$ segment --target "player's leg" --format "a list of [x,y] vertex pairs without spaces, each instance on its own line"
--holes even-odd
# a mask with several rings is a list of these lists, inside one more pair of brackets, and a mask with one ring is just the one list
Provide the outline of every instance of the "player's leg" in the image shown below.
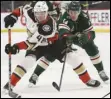
[[[12,88],[16,86],[16,85],[22,78],[26,73],[29,68],[33,66],[36,61],[36,58],[32,56],[26,56],[22,62],[18,65],[16,67],[11,76],[11,82]],[[8,82],[4,87],[4,89],[7,89],[8,91]]]
[[93,41],[91,42],[90,42],[83,46],[83,47],[86,51],[88,55],[89,55],[92,62],[94,66],[97,70],[101,79],[104,81],[107,81],[109,78],[106,74],[104,70],[103,64],[101,59],[100,56],[98,48],[94,43]]
[[66,60],[68,64],[72,65],[74,73],[75,71],[76,73],[79,77],[80,80],[88,86],[94,87],[98,87],[100,84],[100,82],[96,80],[93,80],[90,76],[86,68],[82,62],[79,57],[75,52],[70,52],[72,53],[69,53]]
[[[12,87],[15,87],[16,85],[22,78],[26,73],[30,67],[31,68],[34,64],[35,62],[36,64],[36,60],[41,57],[39,53],[42,52],[38,50],[40,49],[33,51],[28,51],[26,52],[26,56],[22,62],[18,65],[16,67],[11,76],[11,83]],[[8,91],[8,81],[7,83],[4,87],[4,89],[7,89]]]
[[38,77],[47,69],[50,64],[51,61],[52,63],[55,59],[50,56],[50,55],[46,55],[42,57],[39,61],[34,71],[29,80],[30,84],[28,85],[31,86],[35,85],[38,80]]
[[47,47],[44,52],[45,53],[43,58],[41,58],[34,71],[30,79],[29,78],[29,82],[33,83],[29,85],[31,85],[31,86],[35,84],[36,84],[36,82],[38,78],[38,76],[39,76],[46,70],[50,63],[51,61],[52,63],[55,59],[59,59],[56,57],[59,57],[61,52],[61,48],[62,50],[64,46],[60,40],[57,41],[57,42]]

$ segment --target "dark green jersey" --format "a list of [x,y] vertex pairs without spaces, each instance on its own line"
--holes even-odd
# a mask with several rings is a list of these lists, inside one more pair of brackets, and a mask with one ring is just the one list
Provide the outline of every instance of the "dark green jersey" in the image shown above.
[[60,35],[64,34],[65,33],[69,33],[74,34],[78,32],[82,33],[83,32],[87,32],[93,29],[91,22],[89,19],[88,15],[84,12],[82,11],[79,16],[77,21],[72,21],[70,17],[66,11],[60,18],[58,22],[58,30]]

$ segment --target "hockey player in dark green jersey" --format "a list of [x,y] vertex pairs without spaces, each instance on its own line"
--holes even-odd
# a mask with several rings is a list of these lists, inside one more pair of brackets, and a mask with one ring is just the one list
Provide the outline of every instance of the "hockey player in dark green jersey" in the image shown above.
[[[74,43],[75,44],[81,46],[84,50],[85,48],[85,50],[90,57],[91,60],[94,66],[97,70],[101,79],[104,81],[107,81],[109,78],[106,74],[104,70],[102,61],[101,61],[99,52],[98,48],[95,44],[94,42],[95,36],[95,30],[94,32],[93,27],[89,18],[87,14],[81,10],[81,6],[80,6],[79,2],[72,1],[68,6],[68,8],[60,18],[58,22],[58,30],[61,38],[64,34],[68,35],[72,35],[70,36],[68,36],[69,41]],[[29,80],[29,82],[31,82],[35,84],[38,77],[45,69],[39,70],[40,65],[43,65],[40,63],[38,67],[35,68],[37,69],[35,69],[33,74]],[[48,63],[46,67],[50,66],[49,65],[49,60],[45,59],[43,60],[47,62],[45,63]],[[35,78],[34,80],[31,78]]]
[[75,36],[76,34],[76,36],[74,39],[72,35],[70,39],[74,42],[73,43],[78,45],[82,47],[87,53],[89,55],[92,62],[94,66],[97,70],[101,79],[104,81],[107,81],[109,79],[104,70],[102,60],[101,61],[100,56],[98,48],[95,44],[94,42],[95,36],[96,38],[95,31],[94,32],[93,27],[90,20],[88,15],[84,12],[81,9],[80,3],[78,2],[76,2],[72,1],[68,6],[68,8],[66,12],[64,12],[64,13],[61,17],[58,23],[58,28],[60,35],[63,35],[65,33],[70,34]]

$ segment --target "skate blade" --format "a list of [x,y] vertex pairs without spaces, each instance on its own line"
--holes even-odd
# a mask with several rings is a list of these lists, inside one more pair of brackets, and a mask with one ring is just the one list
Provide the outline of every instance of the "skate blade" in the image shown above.
[[103,85],[102,84],[96,87],[88,86],[86,87],[90,88],[95,88],[93,89],[103,88]]
[[2,89],[1,94],[6,95],[8,94],[8,90],[4,89]]
[[32,88],[36,86],[32,83],[29,83],[28,86],[30,88]]

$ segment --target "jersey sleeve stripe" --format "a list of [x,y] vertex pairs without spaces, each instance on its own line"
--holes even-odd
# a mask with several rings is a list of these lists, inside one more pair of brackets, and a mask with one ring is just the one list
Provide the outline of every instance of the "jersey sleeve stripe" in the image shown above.
[[59,24],[59,29],[64,29],[62,28],[69,30],[70,32],[70,29],[67,25],[63,24]]

